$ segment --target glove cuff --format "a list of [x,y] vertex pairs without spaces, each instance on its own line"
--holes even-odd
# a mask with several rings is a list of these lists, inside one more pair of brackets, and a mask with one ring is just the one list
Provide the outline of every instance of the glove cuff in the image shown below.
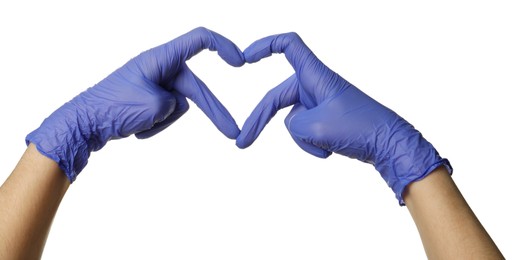
[[93,149],[89,145],[88,140],[91,139],[92,131],[85,122],[89,122],[87,116],[69,101],[43,121],[40,127],[30,133],[26,137],[26,144],[33,143],[39,152],[58,163],[59,167],[63,170],[70,182],[74,182],[77,176],[87,164],[90,153]]
[[[450,175],[453,173],[453,169],[448,159],[438,157],[440,160],[427,167],[425,171],[421,174],[413,178],[406,178],[401,180],[397,182],[391,187],[395,194],[400,206],[406,206],[404,201],[403,196],[404,191],[409,184],[423,179],[440,166],[444,166]],[[413,177],[412,175],[407,177]]]
[[387,183],[389,187],[393,190],[400,205],[404,207],[405,203],[402,195],[405,189],[410,183],[421,180],[438,167],[444,165],[451,175],[453,170],[451,165],[447,159],[442,158],[432,144],[427,141],[414,127],[410,125],[399,132],[395,132],[390,139],[390,145],[387,153],[382,156],[380,160],[375,163],[375,167]]

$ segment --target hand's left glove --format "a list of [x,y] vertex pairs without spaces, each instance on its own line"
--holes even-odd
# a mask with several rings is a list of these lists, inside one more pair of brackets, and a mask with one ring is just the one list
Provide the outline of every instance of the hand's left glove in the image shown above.
[[219,56],[232,66],[240,66],[244,64],[243,54],[231,41],[216,33],[204,28],[198,28],[167,43],[142,53],[128,62],[99,83],[83,92],[62,106],[45,119],[41,126],[26,137],[26,144],[34,143],[40,152],[57,162],[72,183],[86,165],[91,151],[96,151],[102,148],[109,140],[122,138],[134,134],[139,138],[147,138],[163,130],[183,115],[189,107],[186,97],[192,100],[210,119],[223,134],[230,138],[236,138],[240,131],[235,121],[227,110],[200,79],[196,77],[184,62],[203,49],[217,50]]

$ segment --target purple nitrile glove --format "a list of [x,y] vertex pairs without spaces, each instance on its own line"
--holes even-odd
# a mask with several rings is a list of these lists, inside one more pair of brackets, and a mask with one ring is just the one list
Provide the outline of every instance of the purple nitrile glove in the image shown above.
[[229,138],[236,138],[239,133],[239,128],[228,111],[197,76],[192,73],[185,62],[203,49],[217,50],[220,57],[232,66],[242,66],[244,62],[243,54],[230,40],[210,30],[199,27],[169,42],[144,52],[131,60],[94,86],[81,93],[62,106],[45,119],[39,128],[30,133],[26,138],[27,144],[34,143],[39,151],[59,164],[72,183],[86,165],[91,152],[101,149],[109,140],[122,138],[135,134],[137,138],[148,138],[163,130],[183,115],[190,108],[186,98],[191,99],[210,119],[221,132]]
[[274,53],[284,53],[296,73],[268,92],[247,119],[236,141],[237,147],[244,148],[252,144],[266,125],[279,109],[292,105],[292,109],[286,118],[285,123],[293,139],[305,151],[318,157],[326,158],[333,152],[373,164],[395,194],[400,204],[404,205],[402,194],[408,184],[423,178],[440,165],[445,165],[451,173],[451,166],[447,160],[441,158],[433,146],[410,124],[396,113],[377,102],[324,65],[304,43],[296,33],[289,33],[266,37],[255,42],[244,51],[246,63],[253,63]]

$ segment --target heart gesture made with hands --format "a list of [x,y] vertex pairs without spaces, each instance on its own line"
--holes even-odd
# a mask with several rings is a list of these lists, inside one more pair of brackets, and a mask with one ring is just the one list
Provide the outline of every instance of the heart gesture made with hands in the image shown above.
[[[199,27],[169,42],[139,54],[94,86],[81,93],[62,106],[45,119],[41,126],[27,136],[26,142],[35,144],[40,152],[58,163],[72,183],[86,165],[91,152],[101,149],[109,140],[122,138],[133,134],[139,138],[148,138],[160,132],[176,121],[189,109],[188,98],[196,104],[225,136],[235,140],[238,147],[245,148],[252,144],[272,117],[283,107],[293,106],[285,121],[289,133],[298,146],[310,154],[323,158],[336,153],[373,164],[395,193],[399,203],[403,205],[402,192],[409,183],[423,178],[440,165],[445,165],[451,173],[449,161],[441,158],[433,146],[408,122],[391,110],[371,98],[322,63],[295,32],[269,36],[256,41],[242,52],[234,43],[216,32]],[[221,58],[229,64],[237,67],[258,61],[275,53],[283,53],[296,72],[287,79],[269,91],[255,108],[240,130],[230,113],[203,82],[191,71],[185,62],[205,48],[216,51]]]

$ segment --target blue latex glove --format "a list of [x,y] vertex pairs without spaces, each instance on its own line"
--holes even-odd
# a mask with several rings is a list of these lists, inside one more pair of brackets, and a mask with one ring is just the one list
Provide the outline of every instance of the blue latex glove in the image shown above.
[[163,130],[183,115],[189,107],[186,97],[192,100],[210,119],[223,134],[230,138],[236,138],[239,133],[239,128],[228,111],[197,76],[192,73],[185,62],[203,49],[217,50],[219,56],[232,66],[240,66],[244,64],[243,54],[231,41],[216,33],[204,28],[196,28],[188,33],[157,47],[144,52],[132,59],[100,82],[72,99],[46,118],[39,128],[29,134],[26,138],[27,144],[34,143],[40,152],[57,162],[72,183],[86,165],[91,151],[96,151],[102,148],[109,140],[122,138],[134,134],[139,138],[148,138]]
[[423,178],[440,165],[445,165],[451,173],[451,166],[447,160],[441,158],[433,146],[410,124],[394,112],[374,100],[324,65],[294,32],[266,37],[255,42],[244,51],[246,63],[253,63],[274,53],[284,53],[296,73],[267,93],[246,121],[236,141],[237,147],[244,148],[252,144],[269,121],[279,109],[292,105],[294,106],[285,120],[287,128],[295,142],[305,151],[318,157],[326,158],[333,152],[373,164],[377,170],[395,193],[400,204],[404,205],[402,194],[408,184]]

